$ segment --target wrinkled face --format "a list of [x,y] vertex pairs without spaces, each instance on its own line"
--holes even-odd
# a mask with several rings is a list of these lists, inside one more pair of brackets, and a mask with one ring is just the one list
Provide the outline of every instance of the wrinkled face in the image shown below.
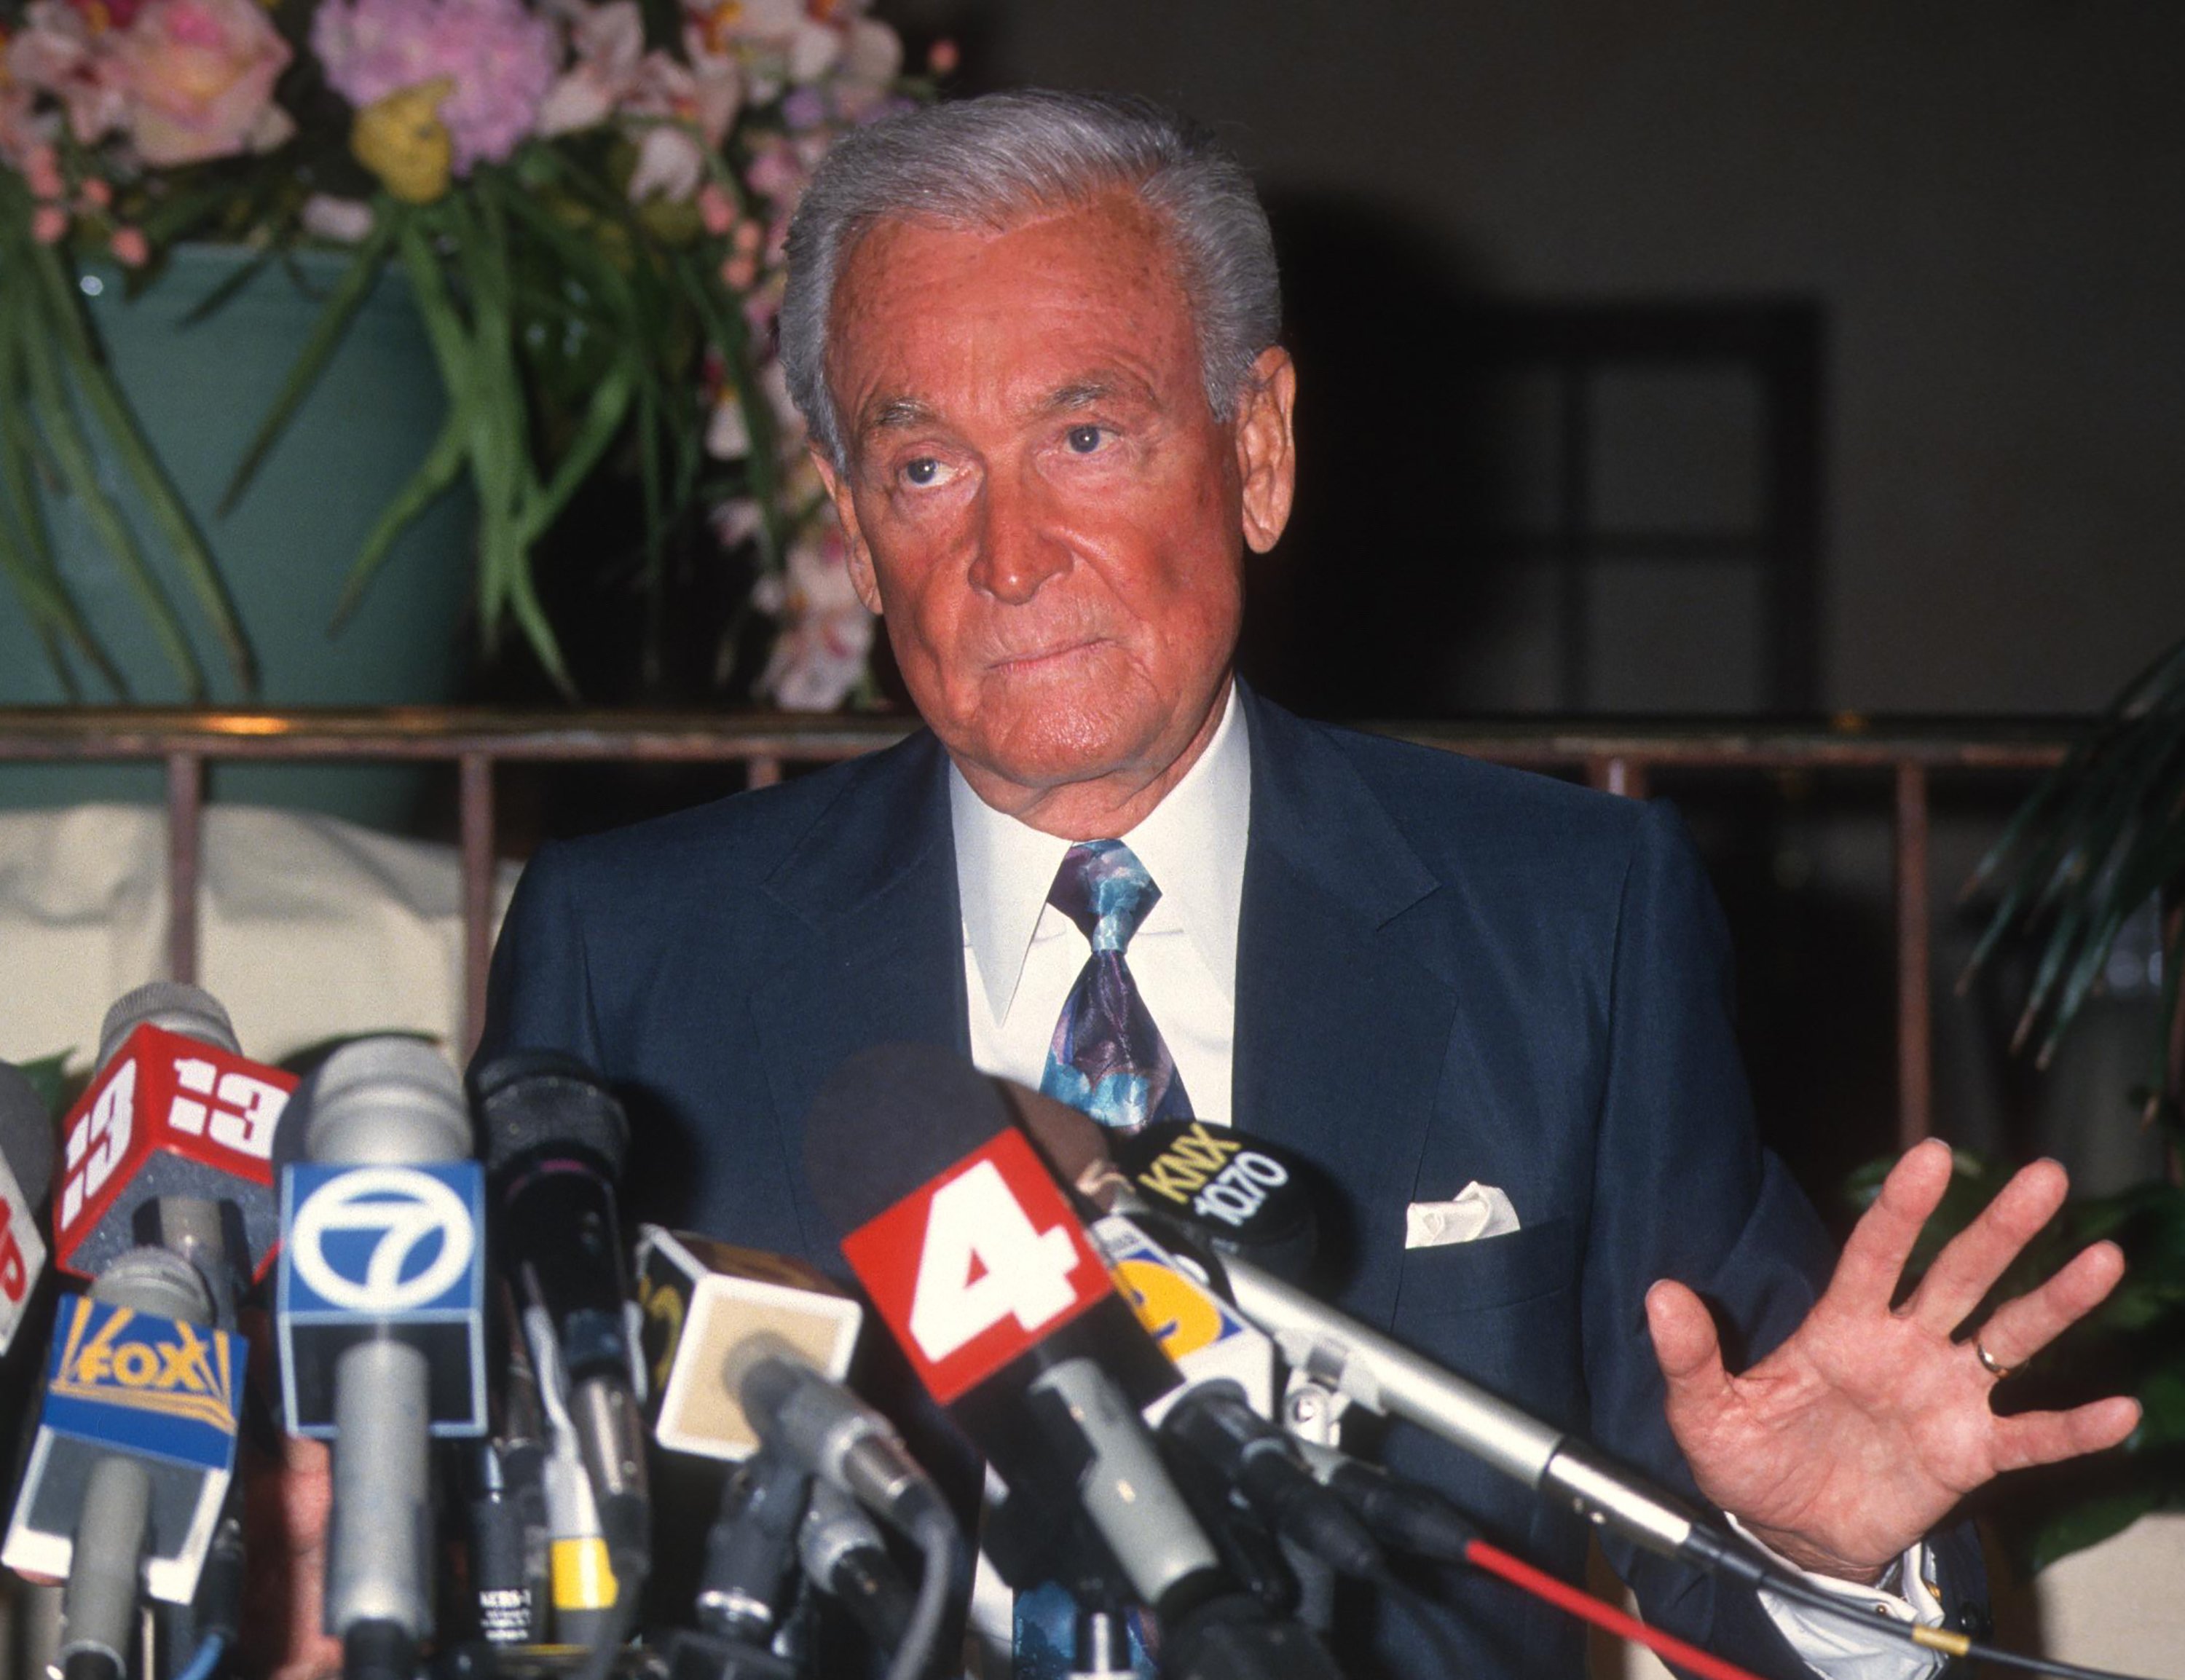
[[977,791],[996,807],[1028,817],[1053,795],[1132,792],[1182,773],[1218,723],[1241,619],[1243,546],[1270,547],[1288,514],[1290,366],[1282,351],[1266,351],[1234,418],[1209,412],[1193,323],[1160,224],[1134,198],[1120,193],[996,232],[886,222],[855,245],[836,290],[826,370],[850,452],[846,472],[826,472],[851,542],[851,573],[866,605],[883,613],[911,696]]

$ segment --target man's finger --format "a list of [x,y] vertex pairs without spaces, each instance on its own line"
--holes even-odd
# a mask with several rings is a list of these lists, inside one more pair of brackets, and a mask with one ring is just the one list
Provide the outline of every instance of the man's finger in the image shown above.
[[1674,1431],[1681,1415],[1690,1415],[1694,1409],[1707,1407],[1727,1393],[1730,1382],[1721,1359],[1718,1334],[1706,1304],[1687,1287],[1666,1280],[1657,1283],[1649,1292],[1645,1303],[1650,1335],[1668,1388],[1667,1404]]
[[1979,1332],[1979,1341],[1994,1359],[2008,1367],[2022,1365],[2106,1298],[2124,1274],[2125,1262],[2121,1250],[2114,1242],[2102,1242],[2089,1246],[2037,1288],[2003,1304],[1990,1316]]
[[1938,1335],[1948,1335],[1964,1321],[2031,1239],[2062,1206],[2068,1187],[2068,1177],[2059,1163],[2043,1159],[2019,1170],[1967,1228],[1946,1244],[1921,1281],[1907,1308],[1912,1317]]
[[2142,1414],[2138,1401],[2128,1397],[2112,1397],[2063,1412],[2030,1413],[1997,1420],[1995,1467],[1998,1472],[2047,1464],[2112,1447],[2123,1441],[2137,1426]]
[[1931,1138],[1909,1150],[1889,1172],[1875,1200],[1854,1225],[1830,1281],[1826,1297],[1833,1308],[1853,1313],[1886,1312],[1920,1231],[1947,1192],[1953,1166],[1949,1147]]

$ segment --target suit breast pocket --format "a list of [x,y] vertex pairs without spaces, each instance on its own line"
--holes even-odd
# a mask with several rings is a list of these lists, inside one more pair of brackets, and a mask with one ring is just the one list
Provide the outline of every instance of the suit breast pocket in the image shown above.
[[1574,1219],[1559,1215],[1498,1236],[1405,1251],[1397,1309],[1399,1318],[1419,1320],[1506,1307],[1568,1291],[1576,1278],[1579,1256],[1579,1233]]

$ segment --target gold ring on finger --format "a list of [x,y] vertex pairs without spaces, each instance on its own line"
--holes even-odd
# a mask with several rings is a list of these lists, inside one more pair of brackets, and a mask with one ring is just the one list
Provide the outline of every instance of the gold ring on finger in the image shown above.
[[1980,1339],[1976,1337],[1974,1344],[1976,1359],[1984,1370],[1999,1381],[2013,1375],[2017,1367],[2005,1364],[1996,1359]]

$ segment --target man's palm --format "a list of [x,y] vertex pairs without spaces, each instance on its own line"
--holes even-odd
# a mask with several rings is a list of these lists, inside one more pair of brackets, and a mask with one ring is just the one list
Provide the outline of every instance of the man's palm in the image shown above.
[[[1704,1494],[1782,1554],[1808,1570],[1872,1581],[1967,1494],[1999,1472],[2113,1446],[2137,1425],[2139,1407],[2130,1398],[2109,1398],[2065,1412],[1998,1417],[1988,1403],[1997,1379],[1956,1332],[2024,1247],[2062,1204],[2067,1180],[2053,1161],[2022,1169],[1967,1229],[1948,1244],[1902,1308],[1889,1304],[1922,1225],[1939,1204],[1951,1175],[1948,1148],[1931,1141],[1900,1159],[1849,1240],[1826,1293],[1787,1342],[1741,1376],[1725,1372],[1712,1317],[1693,1292],[1673,1281],[1657,1284],[1646,1301],[1651,1331],[1668,1387],[1668,1420]],[[1979,1342],[1999,1365],[2020,1365],[2101,1301],[2122,1275],[2123,1258],[2113,1243],[2093,1244],[2037,1288],[2001,1306],[1980,1329]]]

